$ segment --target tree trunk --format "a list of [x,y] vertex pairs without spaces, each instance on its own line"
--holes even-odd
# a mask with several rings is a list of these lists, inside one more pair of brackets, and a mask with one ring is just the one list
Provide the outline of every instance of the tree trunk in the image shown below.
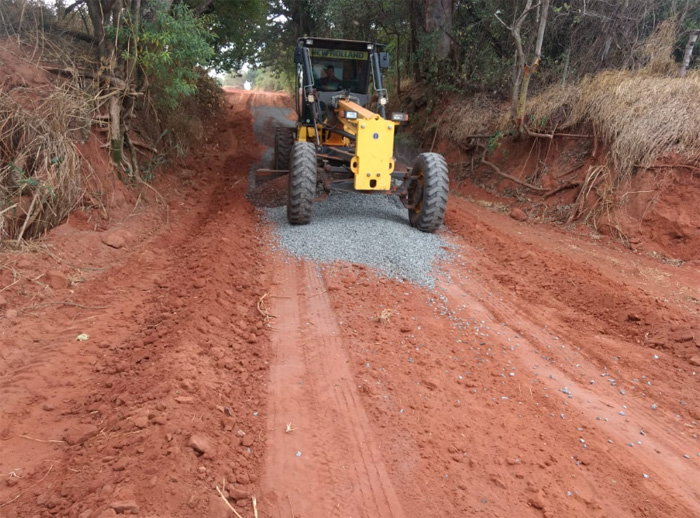
[[535,49],[534,59],[531,66],[525,66],[518,103],[519,134],[522,135],[526,132],[525,125],[525,109],[530,79],[536,72],[541,56],[541,52],[547,20],[548,11],[550,0],[541,0],[541,14],[539,22],[538,34]]
[[688,42],[686,46],[680,74],[681,77],[685,76],[689,67],[693,52],[694,46],[697,40],[700,33],[700,29],[696,29],[690,33]]
[[564,63],[564,67],[562,77],[562,86],[566,86],[567,77],[570,63],[571,49],[571,41],[570,43],[566,50]]
[[409,15],[410,31],[409,50],[409,54],[413,71],[414,78],[416,82],[420,82],[422,78],[422,72],[418,58],[419,44],[418,33],[423,30],[423,14],[421,11],[420,0],[409,0]]
[[519,99],[519,93],[521,89],[521,85],[523,78],[523,72],[526,66],[525,56],[522,43],[521,31],[523,23],[532,7],[532,0],[528,0],[523,11],[510,28],[511,34],[514,40],[515,46],[513,81],[511,103],[511,119],[514,123],[516,127],[519,127],[518,115]]
[[401,79],[400,62],[401,40],[400,33],[396,33],[397,41],[396,48],[397,50],[395,58],[396,64],[395,63],[396,73],[396,93],[398,97],[401,93]]
[[425,23],[425,30],[427,34],[435,35],[435,48],[431,50],[438,61],[442,61],[446,60],[450,57],[451,45],[451,41],[450,34],[452,30],[452,0],[426,0]]

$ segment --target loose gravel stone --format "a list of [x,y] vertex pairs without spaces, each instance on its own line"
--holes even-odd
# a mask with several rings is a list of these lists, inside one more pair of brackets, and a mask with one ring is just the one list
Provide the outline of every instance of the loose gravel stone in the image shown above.
[[296,257],[327,263],[338,261],[363,264],[374,268],[389,277],[410,281],[422,286],[434,287],[438,262],[447,258],[448,243],[439,235],[423,233],[409,225],[408,212],[396,197],[381,195],[365,195],[357,193],[338,193],[331,196],[313,206],[314,215],[311,224],[300,226],[292,226],[287,222],[286,207],[265,208],[266,218],[275,225],[274,233],[279,247]]

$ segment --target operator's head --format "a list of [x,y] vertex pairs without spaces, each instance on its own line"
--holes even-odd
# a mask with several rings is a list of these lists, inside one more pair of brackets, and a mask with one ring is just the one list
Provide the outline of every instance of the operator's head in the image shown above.
[[329,64],[326,70],[327,74],[327,77],[332,78],[334,78],[334,66]]

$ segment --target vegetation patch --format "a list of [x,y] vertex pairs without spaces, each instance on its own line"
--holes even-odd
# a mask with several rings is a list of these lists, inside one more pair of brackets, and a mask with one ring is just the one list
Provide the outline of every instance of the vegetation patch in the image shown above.
[[6,93],[0,92],[0,240],[7,239],[21,240],[37,237],[63,220],[81,199],[83,176],[87,170],[75,145],[75,141],[90,125],[90,103],[88,99],[71,88],[56,88],[53,93],[35,109],[29,109]]

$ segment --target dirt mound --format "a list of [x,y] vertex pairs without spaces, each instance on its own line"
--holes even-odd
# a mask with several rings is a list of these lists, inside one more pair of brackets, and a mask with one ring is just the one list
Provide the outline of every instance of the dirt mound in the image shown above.
[[[254,208],[242,202],[248,168],[257,158],[250,117],[227,123],[213,145],[189,161],[199,172],[177,178],[179,185],[160,185],[171,207],[169,226],[162,227],[158,203],[145,204],[144,210],[103,235],[91,228],[84,215],[55,230],[49,255],[38,262],[35,257],[16,253],[3,262],[3,282],[7,272],[15,272],[18,282],[3,289],[2,361],[3,414],[1,471],[10,475],[0,488],[0,507],[14,516],[35,516],[37,512],[65,516],[112,516],[118,514],[221,517],[230,512],[214,488],[218,486],[239,510],[252,512],[251,496],[255,494],[264,442],[266,400],[262,395],[267,363],[266,315],[263,300],[267,279],[254,229],[256,218]],[[226,168],[232,156],[227,153],[227,134],[245,144],[247,152],[235,154],[237,167]],[[38,300],[26,300],[36,282],[45,294]],[[52,263],[56,272],[34,275]]]

